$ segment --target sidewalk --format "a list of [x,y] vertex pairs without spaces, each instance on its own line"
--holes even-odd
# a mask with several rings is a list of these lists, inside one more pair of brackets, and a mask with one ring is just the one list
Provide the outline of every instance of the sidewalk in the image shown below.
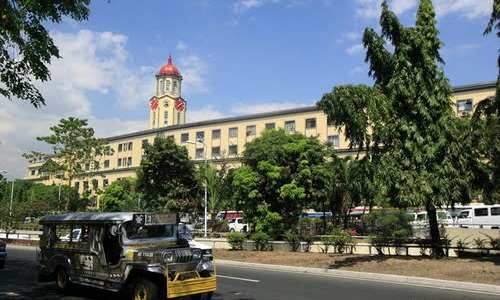
[[428,278],[385,274],[328,269],[288,266],[263,264],[257,263],[250,263],[227,260],[216,260],[216,264],[235,267],[261,270],[265,270],[277,272],[287,272],[304,274],[308,274],[316,276],[323,276],[335,278],[343,278],[361,280],[389,283],[441,289],[468,292],[496,295],[500,295],[500,285],[481,284],[455,281],[432,279]]

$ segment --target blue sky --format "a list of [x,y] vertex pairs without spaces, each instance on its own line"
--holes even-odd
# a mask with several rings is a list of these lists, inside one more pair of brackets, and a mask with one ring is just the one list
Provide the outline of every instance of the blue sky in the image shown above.
[[[153,92],[154,74],[165,62],[170,52],[184,77],[183,94],[188,103],[188,121],[286,108],[313,104],[335,85],[349,83],[370,83],[361,42],[362,31],[368,26],[378,28],[378,16],[380,0],[218,0],[146,1],[113,0],[109,1],[93,1],[92,12],[88,21],[79,23],[69,20],[49,28],[64,58],[53,62],[51,68],[53,81],[39,85],[48,102],[47,107],[37,111],[27,105],[3,102],[0,108],[0,155],[7,157],[0,167],[18,176],[23,176],[26,163],[18,154],[33,149],[45,149],[33,138],[48,133],[48,127],[63,117],[74,115],[86,118],[102,137],[147,128],[147,102]],[[482,34],[490,13],[492,0],[435,0],[441,38],[445,45],[441,52],[446,62],[445,71],[453,85],[493,80],[496,76],[496,63],[498,40],[492,35],[484,38]],[[405,25],[413,24],[417,0],[392,0],[390,4]]]

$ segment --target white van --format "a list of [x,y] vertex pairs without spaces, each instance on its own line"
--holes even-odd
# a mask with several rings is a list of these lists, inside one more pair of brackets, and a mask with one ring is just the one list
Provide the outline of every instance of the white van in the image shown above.
[[[429,223],[427,213],[426,211],[422,211],[414,213],[409,213],[411,220],[411,224],[414,226],[428,226]],[[451,226],[454,224],[453,219],[451,215],[448,211],[442,210],[437,210],[436,212],[438,223],[443,225],[446,226]]]
[[496,205],[486,205],[469,209],[462,210],[457,217],[456,223],[459,227],[468,228],[487,228],[500,229],[500,205],[498,204]]

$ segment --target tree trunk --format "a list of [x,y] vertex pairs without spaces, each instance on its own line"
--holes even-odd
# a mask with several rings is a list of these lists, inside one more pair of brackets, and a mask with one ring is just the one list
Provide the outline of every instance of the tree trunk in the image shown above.
[[441,244],[440,237],[438,222],[437,218],[436,209],[434,205],[430,204],[426,206],[427,213],[429,221],[429,226],[431,238],[432,251],[432,255],[436,257],[443,257],[444,255],[443,249]]

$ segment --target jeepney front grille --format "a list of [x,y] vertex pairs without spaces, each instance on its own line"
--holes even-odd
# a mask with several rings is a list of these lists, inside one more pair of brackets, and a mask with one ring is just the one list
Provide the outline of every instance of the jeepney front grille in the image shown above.
[[191,250],[189,249],[176,249],[174,253],[175,255],[175,263],[187,263],[192,261],[193,260],[193,256]]

